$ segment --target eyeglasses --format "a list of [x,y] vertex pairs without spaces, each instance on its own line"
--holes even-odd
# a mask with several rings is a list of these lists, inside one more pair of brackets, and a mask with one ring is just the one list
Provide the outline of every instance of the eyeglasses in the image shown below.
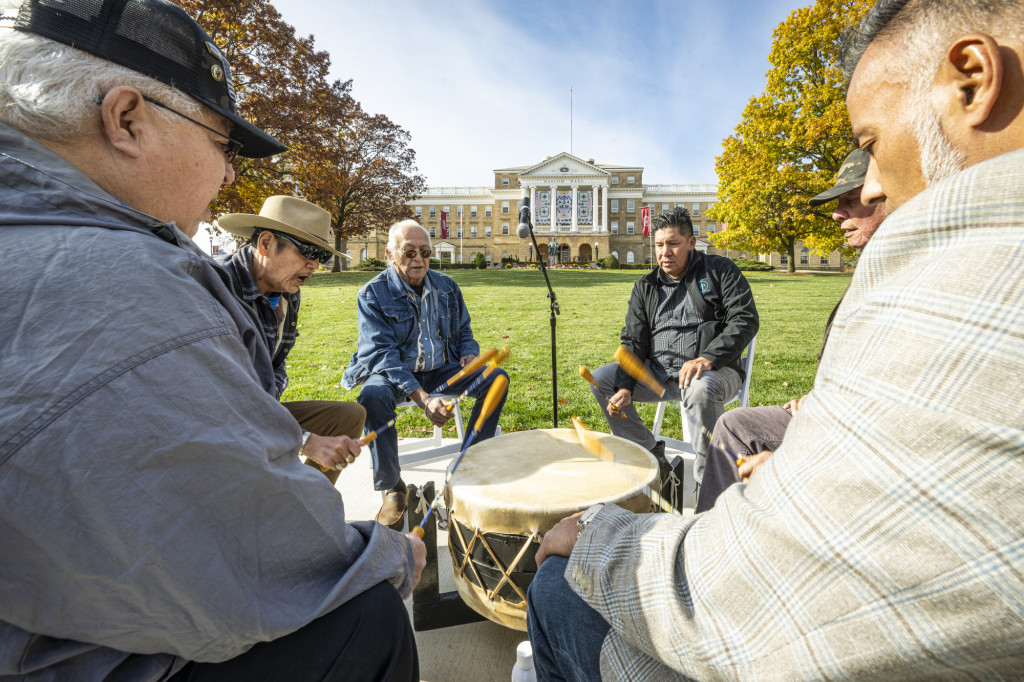
[[275,231],[270,231],[274,236],[291,243],[295,246],[303,257],[309,260],[317,260],[323,265],[329,265],[333,257],[333,252],[318,246],[300,241],[286,234]]
[[156,106],[160,107],[177,115],[221,137],[225,138],[227,142],[222,144],[222,151],[225,155],[227,162],[232,163],[241,151],[243,143],[233,139],[229,136],[190,117],[162,103],[143,95],[144,100]]
[[415,259],[416,255],[420,255],[425,260],[429,261],[432,251],[428,248],[418,250],[410,248],[402,251],[402,252],[406,259],[411,260]]

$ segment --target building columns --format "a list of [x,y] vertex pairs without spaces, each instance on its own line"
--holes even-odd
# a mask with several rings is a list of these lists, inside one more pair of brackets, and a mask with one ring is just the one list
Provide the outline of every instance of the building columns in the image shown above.
[[578,232],[578,185],[573,184],[571,189],[572,195],[572,199],[571,232]]

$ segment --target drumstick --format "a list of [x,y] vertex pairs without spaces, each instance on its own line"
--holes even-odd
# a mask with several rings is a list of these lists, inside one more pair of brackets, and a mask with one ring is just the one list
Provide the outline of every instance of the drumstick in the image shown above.
[[448,389],[451,385],[457,382],[466,376],[474,372],[499,353],[496,348],[490,348],[482,353],[467,364],[439,387],[435,389],[433,393],[441,393]]
[[660,397],[664,396],[665,390],[661,383],[656,380],[638,357],[623,346],[620,345],[613,355],[614,359],[619,363],[620,367],[635,379],[643,383],[653,390]]
[[[487,377],[510,355],[510,351],[508,347],[504,347],[494,358],[492,358],[481,374],[463,393],[458,396],[457,400],[462,400],[472,391],[476,389],[483,381]],[[445,401],[445,408],[449,410],[453,408],[455,401]]]
[[384,425],[375,430],[371,431],[363,436],[360,440],[363,446],[367,446],[371,442],[377,438],[380,433],[395,425],[399,417],[397,414],[396,417],[390,420]]
[[468,448],[487,420],[496,409],[502,397],[506,394],[508,387],[508,378],[503,375],[498,375],[492,384],[484,400],[480,414],[471,432],[467,437],[459,454],[453,462],[446,475],[444,484],[441,490],[435,497],[420,523],[412,532],[417,534],[421,540],[424,536],[424,528],[431,515],[435,510],[438,500],[441,499]]
[[625,419],[626,417],[625,413],[618,407],[611,404],[609,398],[601,390],[596,383],[589,369],[586,365],[580,365],[579,370],[579,375],[592,385],[594,389],[596,389],[599,395],[608,402],[611,408],[611,414],[619,418]]
[[[637,356],[621,345],[616,351],[613,357],[628,374],[645,384],[657,393],[662,398],[666,390],[651,374]],[[714,438],[713,434],[702,425],[699,430],[713,442],[717,440],[716,445],[737,462],[737,467],[742,466],[745,460],[731,452],[721,444],[720,440]],[[691,425],[696,426],[695,422],[691,419]]]
[[[588,452],[598,458],[614,462],[614,454],[610,460],[604,453],[610,452],[591,431],[590,432],[578,417],[573,416],[571,420],[580,439],[581,446]],[[621,474],[633,483],[640,486],[642,492],[648,496],[662,511],[670,514],[681,515],[665,498],[631,474],[625,467],[620,465],[618,469]]]

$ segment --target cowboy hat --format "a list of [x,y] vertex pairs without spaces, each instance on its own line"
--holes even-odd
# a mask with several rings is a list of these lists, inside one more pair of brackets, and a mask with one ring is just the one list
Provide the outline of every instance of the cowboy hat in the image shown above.
[[327,241],[332,238],[331,217],[329,212],[314,204],[295,197],[283,195],[273,195],[265,200],[258,215],[248,214],[226,214],[217,221],[218,226],[235,235],[247,240],[259,228],[283,233],[296,238],[301,241],[327,249],[337,255],[350,258],[337,250]]

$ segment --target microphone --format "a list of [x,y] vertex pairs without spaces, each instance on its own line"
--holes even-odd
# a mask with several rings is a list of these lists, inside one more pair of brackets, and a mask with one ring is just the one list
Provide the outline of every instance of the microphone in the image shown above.
[[520,239],[525,239],[529,237],[532,230],[530,223],[530,199],[525,190],[523,190],[522,205],[519,214],[519,224],[516,231],[517,235]]

